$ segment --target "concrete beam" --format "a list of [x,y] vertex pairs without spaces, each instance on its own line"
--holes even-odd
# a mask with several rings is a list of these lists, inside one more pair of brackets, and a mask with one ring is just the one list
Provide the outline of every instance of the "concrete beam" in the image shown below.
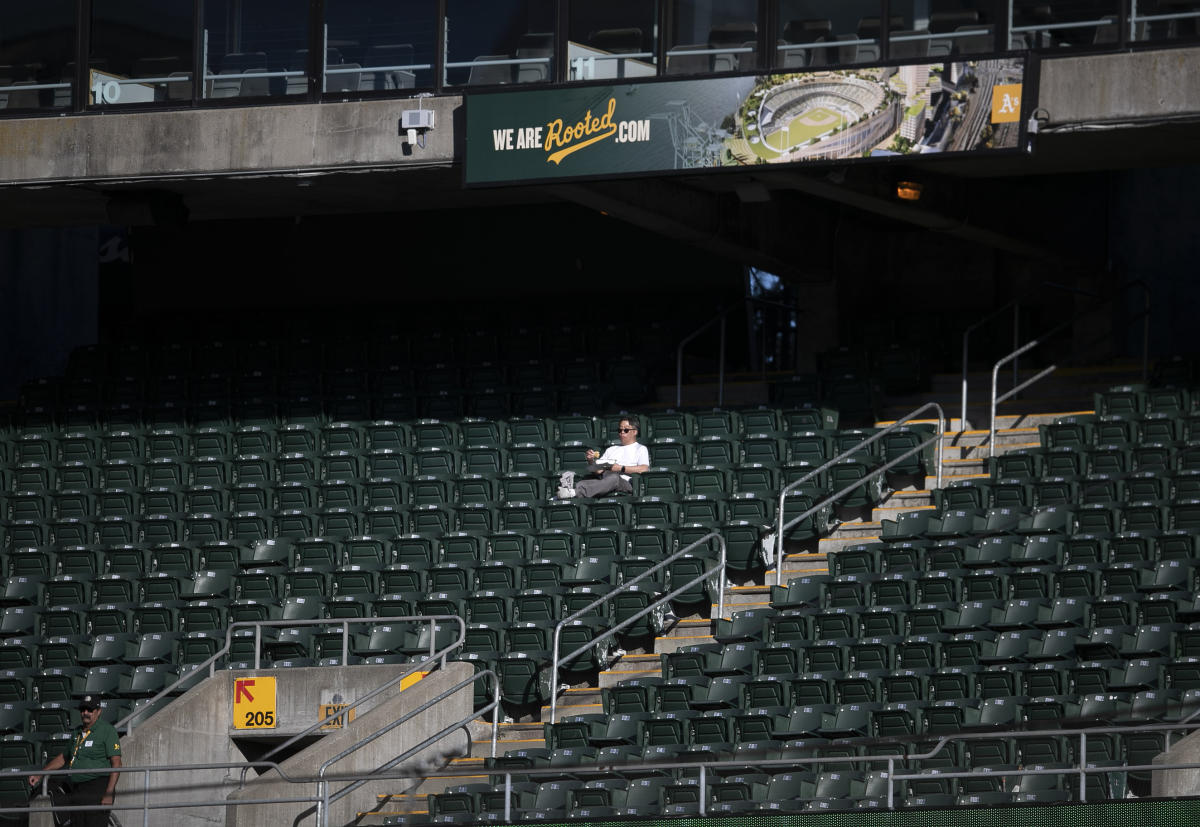
[[[0,181],[6,184],[161,179],[210,175],[294,174],[328,170],[446,166],[462,154],[456,114],[463,103],[460,96],[435,98],[369,101],[315,105],[311,104],[0,120]],[[425,135],[425,147],[411,146],[398,128],[402,112],[420,107],[435,111],[435,128]]]
[[1042,62],[1037,106],[1048,114],[1050,128],[1073,125],[1167,120],[1184,115],[1200,119],[1200,89],[1194,81],[1200,74],[1200,48],[1175,49],[1047,59]]

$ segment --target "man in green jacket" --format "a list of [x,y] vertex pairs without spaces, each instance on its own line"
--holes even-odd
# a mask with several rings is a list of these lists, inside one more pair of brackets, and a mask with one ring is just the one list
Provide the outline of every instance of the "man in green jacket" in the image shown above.
[[[76,731],[68,752],[54,757],[43,768],[48,771],[64,768],[83,771],[66,777],[65,796],[60,800],[56,795],[55,803],[71,806],[94,806],[94,810],[71,812],[67,815],[72,826],[93,827],[106,827],[120,773],[104,771],[121,767],[120,743],[114,726],[102,719],[99,696],[85,695],[79,705],[81,724]],[[30,776],[30,785],[35,786],[40,782],[41,776]]]

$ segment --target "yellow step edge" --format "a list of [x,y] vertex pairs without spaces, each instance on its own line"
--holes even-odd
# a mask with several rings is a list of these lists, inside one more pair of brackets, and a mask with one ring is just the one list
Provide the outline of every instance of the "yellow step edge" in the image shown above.
[[[1036,433],[1038,430],[1037,426],[1024,426],[1015,428],[997,428],[997,434]],[[969,429],[964,431],[950,432],[946,432],[943,436],[981,436],[990,434],[990,429]]]
[[[514,744],[545,743],[545,738],[525,738],[521,739],[500,739],[506,744]],[[473,740],[472,743],[483,745],[491,743],[491,738]],[[543,726],[540,721],[536,726]]]
[[[664,636],[655,638],[656,641],[661,640],[686,641],[687,640],[700,640],[710,638],[712,635],[697,635],[693,636],[682,636],[668,637]],[[651,657],[658,658],[657,654],[646,657]]]
[[[737,611],[743,611],[748,609],[763,608],[769,607],[770,605],[769,601],[764,601],[751,604],[739,604],[736,608]],[[715,620],[730,620],[732,615],[727,615],[719,618],[715,618]]]
[[865,535],[860,537],[846,538],[835,538],[831,537],[825,538],[821,538],[821,542],[830,541],[835,541],[841,539],[850,539],[856,542],[864,542],[879,539],[879,535]]

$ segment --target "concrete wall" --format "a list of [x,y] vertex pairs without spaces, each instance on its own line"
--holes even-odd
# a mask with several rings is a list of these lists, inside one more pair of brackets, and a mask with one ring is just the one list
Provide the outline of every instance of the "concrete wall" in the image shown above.
[[[281,764],[281,773],[290,778],[317,778],[321,764],[472,675],[474,669],[467,663],[451,663],[407,689],[402,693],[386,693],[379,705],[359,716],[347,728],[330,733],[319,743]],[[469,685],[331,766],[325,777],[332,778],[328,791],[331,796],[351,783],[336,778],[371,771],[447,728],[471,716],[473,693]],[[314,805],[300,804],[262,804],[228,808],[228,827],[263,825],[318,825]],[[348,825],[356,823],[358,813],[382,807],[377,796],[404,792],[412,782],[397,779],[368,783],[329,806],[329,825]],[[464,729],[451,733],[394,768],[398,773],[407,770],[423,773],[446,764],[452,757],[470,755],[470,734]],[[230,800],[259,799],[316,794],[317,784],[289,784],[272,770],[230,796]]]
[[[462,104],[459,97],[412,99],[314,105],[290,105],[0,121],[0,182],[122,179],[229,172],[281,172],[305,170],[449,163],[455,157],[455,114]],[[425,148],[412,147],[399,135],[401,112],[421,107],[435,111],[435,128],[426,135]]]
[[[1181,797],[1200,796],[1200,769],[1175,769],[1152,773],[1151,783],[1152,795],[1156,797]],[[1176,742],[1165,752],[1155,757],[1153,764],[1175,764],[1200,763],[1200,730]]]
[[[0,182],[103,180],[242,172],[253,173],[445,164],[462,160],[461,95],[430,98],[247,107],[0,120]],[[1155,118],[1200,111],[1200,87],[1192,81],[1200,74],[1200,47],[1042,60],[1038,105],[1049,114],[1050,125]],[[425,148],[411,148],[398,134],[401,112],[421,106],[436,111],[436,127],[427,135]]]
[[[351,702],[398,675],[405,668],[397,665],[364,665],[347,668],[330,667],[221,672],[179,698],[122,740],[123,760],[126,767],[159,767],[171,764],[239,763],[247,759],[233,738],[245,741],[270,739],[272,744],[316,722],[321,704]],[[289,777],[314,777],[322,762],[474,673],[470,664],[451,663],[404,690],[393,689],[357,708],[355,720],[342,730],[334,730],[283,763],[284,771]],[[223,801],[229,797],[254,798],[316,795],[316,783],[293,784],[279,780],[275,772],[257,778],[251,771],[248,787],[237,793],[242,774],[238,769],[191,769],[181,772],[151,774],[148,799],[150,804]],[[368,771],[471,713],[472,693],[469,686],[336,766],[340,772]],[[311,805],[271,805],[229,808],[220,805],[150,811],[149,824],[173,827],[206,827],[225,823],[249,825],[290,823]],[[238,677],[276,676],[278,727],[272,730],[234,730],[232,726],[234,683]],[[374,805],[376,792],[395,792],[404,782],[393,781],[374,784],[342,800],[332,812],[342,824]],[[448,753],[469,751],[469,738],[458,732],[443,742],[431,746],[408,765],[424,766]],[[117,796],[118,805],[142,804],[143,774],[123,773]],[[141,823],[141,812],[130,811],[120,815],[124,823]],[[33,827],[51,827],[48,813],[34,816]]]
[[1194,81],[1200,73],[1200,49],[1189,48],[1130,53],[1049,59],[1042,62],[1038,106],[1048,112],[1050,126],[1075,123],[1104,122],[1156,118],[1200,110],[1200,89]]

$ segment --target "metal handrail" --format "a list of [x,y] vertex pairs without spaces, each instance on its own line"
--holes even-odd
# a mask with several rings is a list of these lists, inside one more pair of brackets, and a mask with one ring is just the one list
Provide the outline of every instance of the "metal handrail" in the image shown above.
[[[315,625],[342,625],[343,639],[342,664],[346,665],[348,657],[348,626],[352,623],[371,623],[382,626],[381,621],[392,622],[411,620],[429,620],[431,624],[439,620],[457,620],[460,626],[459,639],[442,653],[443,661],[446,653],[461,645],[465,635],[465,622],[457,616],[449,615],[429,616],[431,615],[391,618],[354,618],[259,621],[237,621],[227,628],[225,645],[206,660],[198,664],[187,673],[146,700],[141,709],[119,720],[113,727],[119,730],[124,727],[126,732],[133,732],[133,721],[145,714],[155,703],[168,695],[172,689],[182,682],[193,678],[196,673],[207,668],[211,678],[216,674],[216,663],[230,651],[234,629],[267,626],[273,627]],[[257,628],[255,633],[256,647],[256,669],[260,668],[261,628]],[[436,656],[433,650],[434,636],[431,632],[431,659]],[[415,671],[410,669],[405,675]]]
[[[435,616],[402,617],[388,620],[401,621],[416,619],[427,619],[431,622],[431,651],[434,637],[432,626],[437,620],[456,620],[459,625],[459,638],[435,654],[432,650],[429,659],[411,663],[409,668],[346,706],[327,718],[318,721],[267,752],[261,758],[266,759],[276,755],[323,726],[327,726],[339,720],[345,723],[350,710],[397,685],[423,665],[440,658],[443,667],[448,653],[461,647],[465,639],[466,622],[458,615],[439,615]],[[380,618],[370,618],[377,623]],[[243,772],[243,784],[246,777]]]
[[[935,402],[929,402],[818,467],[784,487],[780,493],[777,513],[778,525],[775,541],[776,547],[776,585],[783,585],[783,538],[787,529],[807,518],[846,494],[885,472],[897,464],[922,450],[932,442],[938,441],[935,488],[941,488],[943,476],[943,461],[941,441],[945,433],[945,414],[941,405]],[[845,488],[825,498],[786,524],[784,520],[786,499],[788,494],[832,466],[908,423],[930,408],[935,408],[938,413],[939,423],[936,433],[928,439],[866,475]]]
[[[891,782],[929,776],[921,773],[894,774],[896,761],[921,760],[936,756],[951,743],[983,739],[1008,738],[1019,739],[1060,735],[1080,738],[1078,756],[1086,756],[1086,743],[1088,735],[1164,731],[1169,733],[1200,730],[1200,723],[1181,722],[1099,727],[953,733],[940,736],[931,750],[922,754],[794,757],[785,759],[760,758],[743,754],[736,758],[720,758],[662,762],[627,762],[619,765],[630,771],[709,768],[724,766],[743,766],[751,759],[756,766],[775,768],[822,763],[835,763],[873,765],[888,764]],[[312,776],[290,777],[277,763],[261,761],[250,762],[125,766],[109,770],[118,773],[139,773],[145,777],[144,790],[149,791],[151,774],[227,768],[233,769],[261,767],[276,770],[287,783],[311,783],[322,779]],[[148,812],[152,809],[183,809],[205,807],[222,807],[277,803],[309,803],[318,801],[313,795],[264,799],[241,799],[217,798],[209,800],[151,804],[144,797],[141,804],[115,803],[112,810]],[[1200,763],[1192,762],[1105,766],[1088,766],[1083,758],[1073,767],[1061,767],[1051,770],[1005,769],[1004,775],[1077,774],[1083,779],[1090,774],[1135,771],[1160,771],[1200,768]],[[393,772],[352,773],[335,777],[346,781],[406,779],[423,776],[411,769]],[[14,777],[47,776],[68,776],[79,770],[10,770]],[[517,773],[528,776],[561,775],[568,767],[521,767]],[[612,772],[613,764],[582,764],[569,769],[572,775]],[[441,774],[451,777],[478,775],[478,767],[447,767]],[[39,811],[31,807],[0,807],[0,815]],[[511,793],[513,771],[494,772],[505,777],[505,782],[499,786]],[[929,739],[928,735],[915,734],[885,741],[906,742]],[[1086,802],[1086,787],[1080,786],[1080,801]],[[938,773],[938,777],[961,777],[952,773]],[[894,809],[894,800],[889,793],[889,809]]]
[[1032,340],[1001,359],[992,368],[989,436],[988,445],[989,456],[995,457],[996,413],[998,404],[1008,399],[1056,370],[1058,365],[1051,365],[1003,394],[997,396],[997,384],[999,368],[1008,362],[1014,360],[1024,353],[1037,346],[1061,330],[1070,325],[1072,319],[1055,327],[1041,338]]
[[[965,431],[967,427],[968,371],[968,342],[970,334],[975,330],[1011,307],[1013,311],[1013,348],[1017,349],[1019,338],[1019,304],[1013,300],[985,316],[964,331],[962,342],[962,379],[961,386],[960,431]],[[1013,380],[1015,385],[1018,377],[1016,361],[1013,367]]]
[[[550,678],[550,721],[554,722],[557,707],[558,667],[560,662],[569,662],[584,652],[600,643],[698,583],[710,577],[715,573],[719,573],[718,600],[718,618],[724,615],[724,604],[726,549],[724,538],[717,532],[712,531],[650,568],[562,620],[555,627],[552,642],[552,658]],[[559,655],[560,634],[563,627],[624,591],[632,591],[633,586],[688,553],[698,546],[715,538],[719,543],[719,561],[716,565],[660,598],[621,623],[608,629],[600,635],[563,657]]]
[[[997,397],[997,380],[999,368],[1003,365],[1048,339],[1080,319],[1102,308],[1111,306],[1116,300],[1116,291],[1101,303],[1101,305],[1080,312],[1053,328],[1039,339],[1035,339],[1018,348],[1000,360],[993,366],[992,375],[989,435],[989,455],[995,457],[996,410],[999,403],[1008,399],[1056,370],[1058,365],[1052,365],[1001,395]],[[1150,319],[1152,304],[1150,287],[1143,279],[1138,278],[1127,281],[1117,289],[1122,290],[1131,287],[1140,287],[1144,294],[1143,311],[1133,318],[1141,317],[1143,321],[1142,352],[1142,377],[1144,382],[1148,374]]]
[[367,778],[358,779],[330,796],[326,774],[329,767],[420,714],[445,698],[482,678],[491,677],[493,690],[493,700],[481,709],[472,711],[468,717],[446,727],[378,767],[372,774],[385,772],[459,729],[466,730],[468,737],[468,755],[471,741],[469,723],[491,710],[493,721],[491,756],[496,757],[500,693],[498,676],[491,668],[476,673],[376,731],[324,762],[318,770],[318,806],[317,823],[323,827],[328,825],[330,804],[348,795],[368,782]]
[[[772,769],[833,763],[851,765],[886,764],[888,780],[887,809],[895,809],[894,786],[896,781],[930,777],[930,773],[895,773],[896,762],[912,762],[934,757],[952,742],[985,739],[1043,737],[1050,735],[1078,736],[1081,744],[1079,756],[1086,756],[1086,739],[1089,734],[1107,734],[1131,732],[1196,730],[1200,724],[1185,725],[1174,723],[1134,726],[1073,729],[994,731],[967,734],[961,733],[941,736],[930,751],[920,754],[892,755],[816,756],[781,759],[759,758],[743,755],[735,759],[624,763],[619,766],[632,772],[651,770],[700,769],[701,792],[698,815],[704,816],[707,797],[704,793],[705,770],[723,766],[743,766],[750,760],[757,767]],[[1041,770],[1022,768],[1005,768],[1004,775],[1018,776],[1051,774],[1080,775],[1080,803],[1086,803],[1086,775],[1118,772],[1200,768],[1200,762],[1107,766],[1088,766],[1084,757],[1075,766]],[[510,807],[513,774],[525,776],[552,775],[560,776],[567,770],[574,776],[586,776],[589,772],[610,773],[616,764],[523,768],[503,772],[505,796],[505,822],[512,822]],[[937,778],[965,777],[978,774],[977,769],[936,773]],[[900,741],[917,740],[918,736],[908,736],[902,739],[882,739]]]
[[[991,421],[989,439],[989,450],[994,457],[995,421],[995,409],[997,404],[1013,396],[1055,370],[1056,366],[1043,370],[1027,381],[1018,385],[1018,373],[1016,360],[1020,355],[1079,319],[1101,308],[1110,306],[1115,302],[1118,292],[1130,287],[1140,287],[1144,293],[1143,310],[1133,318],[1141,317],[1143,321],[1142,348],[1142,381],[1146,381],[1148,374],[1150,319],[1152,304],[1152,294],[1149,286],[1142,278],[1136,278],[1123,283],[1098,306],[1076,314],[1041,337],[1024,346],[1018,346],[1017,305],[1014,301],[1000,308],[967,329],[963,338],[961,421],[960,429],[965,431],[967,395],[967,337],[971,331],[1012,305],[1014,309],[1014,334],[1013,351],[993,366],[992,383]],[[1014,387],[999,398],[996,397],[998,368],[1009,361],[1013,361],[1013,379]],[[1048,282],[1047,286],[1095,297],[1095,293]]]
[[746,304],[751,303],[777,307],[794,312],[796,308],[791,305],[752,296],[747,296],[723,308],[713,317],[682,339],[676,349],[677,356],[676,373],[676,407],[682,407],[683,365],[684,347],[714,324],[720,322],[720,336],[718,374],[718,390],[717,407],[723,405],[725,367],[726,357],[726,318],[730,312]]

